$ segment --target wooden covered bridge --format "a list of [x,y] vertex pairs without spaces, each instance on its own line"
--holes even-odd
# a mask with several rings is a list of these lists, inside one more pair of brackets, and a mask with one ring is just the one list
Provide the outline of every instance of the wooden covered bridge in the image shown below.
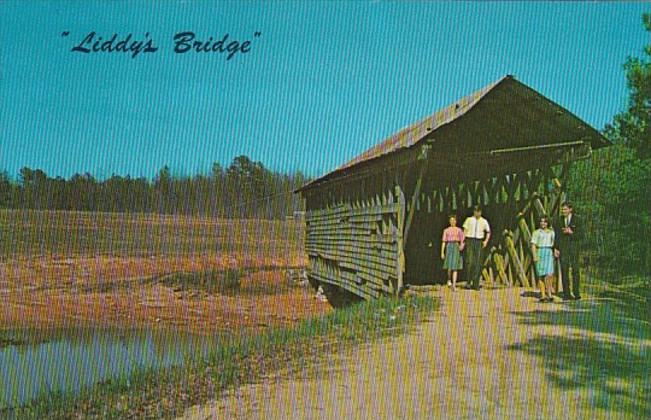
[[589,156],[592,150],[610,144],[601,134],[567,110],[512,77],[508,75],[415,124],[404,129],[334,170],[306,184],[297,190],[306,199],[306,251],[309,258],[308,277],[313,286],[322,285],[331,303],[337,307],[357,298],[373,298],[385,294],[399,295],[407,284],[433,283],[446,278],[439,255],[442,230],[447,226],[447,215],[455,212],[461,223],[475,204],[480,204],[493,232],[482,272],[485,281],[510,285],[531,286],[535,284],[529,240],[539,216],[557,214],[564,192],[563,182],[571,161]]

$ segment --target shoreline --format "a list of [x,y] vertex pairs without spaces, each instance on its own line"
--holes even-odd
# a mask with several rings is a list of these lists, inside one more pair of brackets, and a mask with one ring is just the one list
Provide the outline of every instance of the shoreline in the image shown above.
[[[364,302],[349,308],[306,319],[294,326],[272,328],[261,333],[235,339],[218,348],[203,361],[194,360],[183,366],[153,370],[138,371],[127,377],[117,378],[84,390],[76,396],[66,394],[45,396],[20,407],[3,411],[8,414],[31,418],[37,418],[47,414],[51,418],[65,418],[82,414],[86,417],[106,417],[145,416],[168,417],[181,414],[187,408],[214,398],[226,389],[251,381],[282,366],[290,367],[297,363],[301,365],[326,351],[335,352],[342,347],[387,336],[405,332],[424,315],[428,314],[437,307],[436,301],[430,297],[411,297],[400,299],[383,298],[372,302]],[[168,395],[161,400],[161,395]]]

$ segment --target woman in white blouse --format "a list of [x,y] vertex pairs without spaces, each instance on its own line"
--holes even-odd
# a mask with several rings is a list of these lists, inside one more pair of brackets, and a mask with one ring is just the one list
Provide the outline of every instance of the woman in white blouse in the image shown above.
[[554,246],[555,235],[554,230],[549,227],[549,220],[546,216],[540,219],[540,228],[534,231],[531,238],[531,243],[532,251],[539,287],[541,291],[540,302],[553,302],[552,294],[553,290],[554,260],[553,246]]

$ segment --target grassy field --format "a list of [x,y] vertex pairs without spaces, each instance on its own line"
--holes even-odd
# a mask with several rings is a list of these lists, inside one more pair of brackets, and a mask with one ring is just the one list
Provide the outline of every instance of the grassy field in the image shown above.
[[265,258],[272,257],[295,257],[302,252],[302,224],[294,221],[223,219],[176,215],[106,213],[88,212],[24,210],[0,210],[0,259],[43,256],[60,257],[99,256],[126,257],[146,257],[160,255],[179,257],[191,257],[219,252]]

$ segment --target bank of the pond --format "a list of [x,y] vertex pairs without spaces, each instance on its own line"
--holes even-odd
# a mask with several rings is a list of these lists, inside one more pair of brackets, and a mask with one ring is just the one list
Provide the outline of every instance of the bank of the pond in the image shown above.
[[360,304],[303,321],[294,327],[274,328],[257,335],[222,340],[205,358],[187,361],[184,366],[160,369],[139,370],[133,373],[108,380],[101,384],[81,391],[77,394],[56,394],[33,401],[16,409],[2,411],[0,415],[19,418],[113,418],[170,417],[181,415],[186,408],[214,398],[225,389],[253,381],[265,373],[278,370],[281,366],[290,369],[298,369],[316,358],[322,359],[345,346],[384,336],[403,333],[423,315],[433,311],[437,305],[433,298],[412,296],[404,299],[385,298]]
[[53,330],[25,329],[0,332],[0,410],[18,406],[52,393],[77,393],[82,389],[117,377],[128,376],[138,370],[183,365],[187,359],[197,359],[209,354],[223,339],[223,335],[202,336],[171,330],[96,328],[85,328],[77,326]]

